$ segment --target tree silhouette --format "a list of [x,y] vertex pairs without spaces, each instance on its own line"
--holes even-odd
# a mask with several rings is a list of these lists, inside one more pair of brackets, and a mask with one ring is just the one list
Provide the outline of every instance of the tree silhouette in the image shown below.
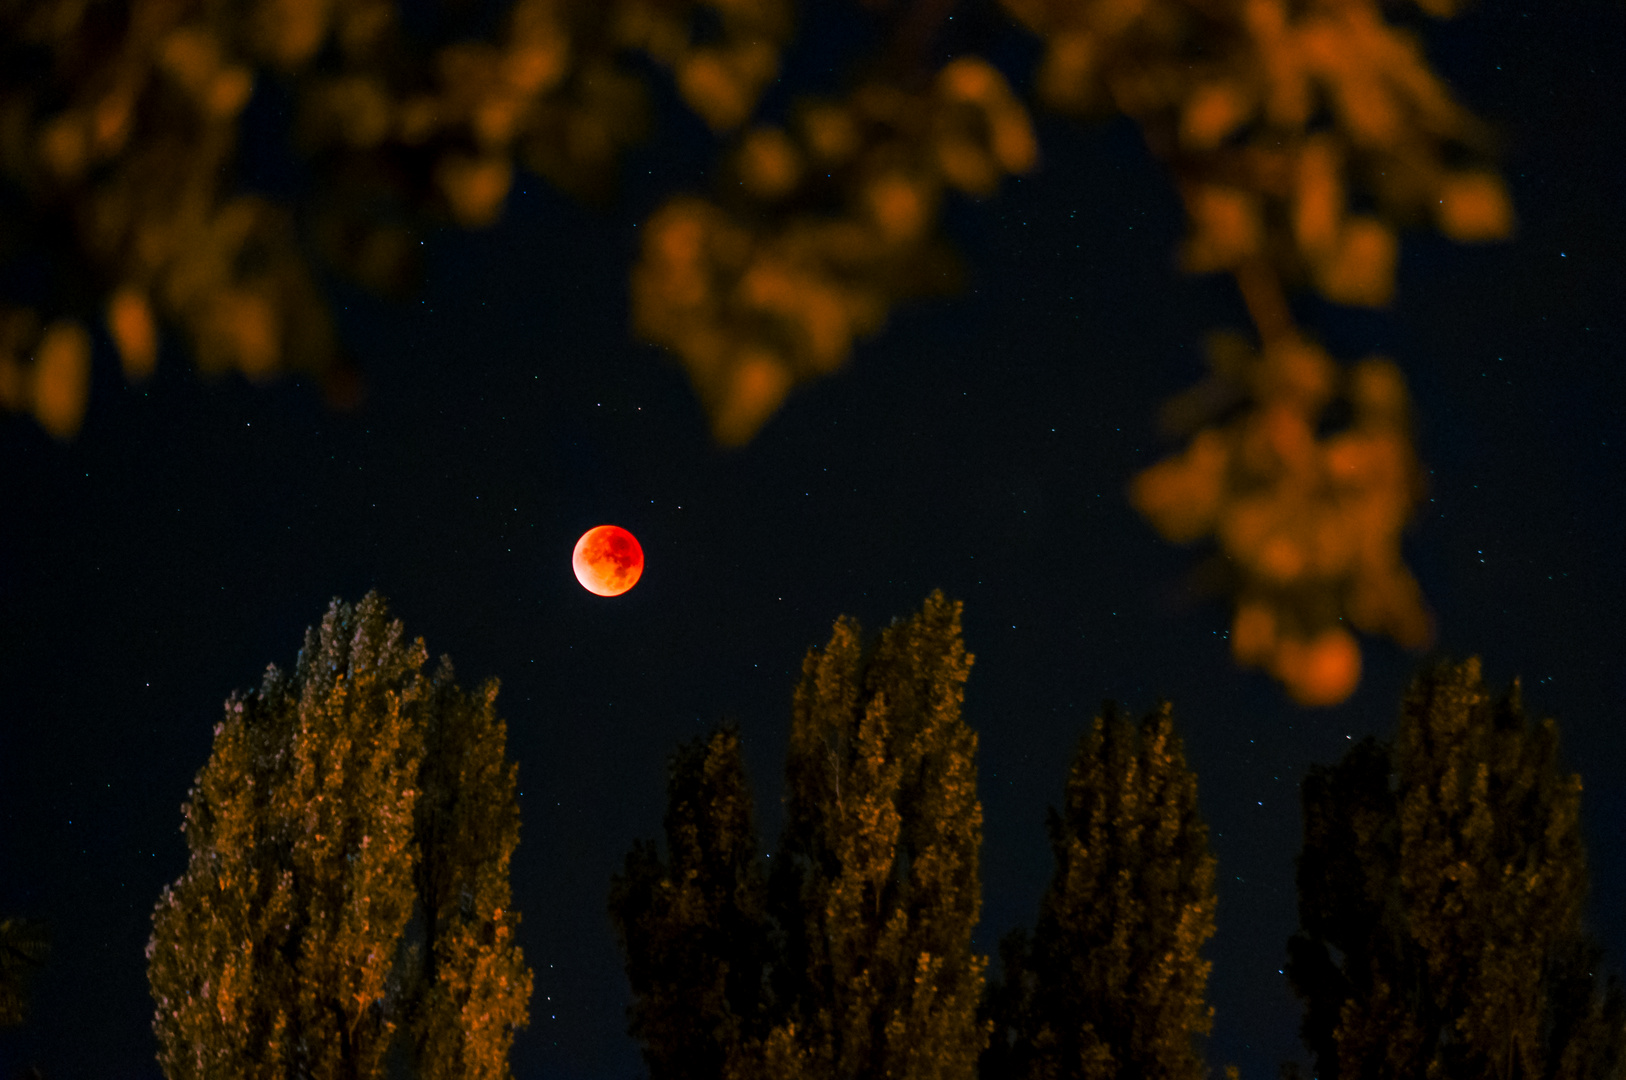
[[763,1037],[768,1011],[769,922],[766,911],[766,880],[761,864],[737,727],[723,726],[679,749],[670,762],[665,828],[667,857],[664,861],[652,843],[639,842],[627,856],[624,872],[613,879],[608,906],[621,943],[634,1003],[629,1009],[629,1032],[640,1043],[652,1080],[715,1080],[743,1040]]
[[961,639],[960,606],[935,591],[918,613],[889,627],[867,654],[856,622],[838,618],[827,646],[809,651],[794,698],[787,769],[787,825],[766,884],[759,867],[737,732],[728,726],[680,750],[673,760],[668,792],[666,860],[649,843],[636,845],[612,885],[610,904],[635,998],[629,1017],[653,1076],[775,1080],[836,1075],[863,1080],[970,1080],[988,1029],[974,1016],[986,961],[969,950],[980,905],[981,810],[976,797],[975,735],[960,717],[963,688],[972,660]]
[[27,985],[31,975],[43,965],[49,952],[49,940],[44,927],[39,922],[13,917],[0,919],[0,1028],[21,1025],[28,1017]]
[[[74,435],[88,396],[92,313],[103,321],[130,379],[152,372],[161,326],[183,335],[200,370],[266,378],[283,369],[317,374],[338,403],[356,397],[308,253],[375,289],[398,293],[414,280],[416,230],[440,220],[481,228],[498,220],[518,164],[587,199],[612,190],[619,154],[645,131],[647,89],[638,64],[669,72],[678,94],[722,141],[716,194],[676,193],[651,215],[630,281],[635,332],[677,354],[724,445],[747,443],[796,384],[834,372],[903,299],[955,289],[959,276],[938,224],[947,197],[986,198],[1039,159],[1028,108],[998,69],[971,53],[933,69],[931,43],[953,0],[864,0],[883,28],[875,54],[857,57],[840,94],[798,99],[785,126],[751,121],[795,26],[789,0],[514,0],[490,34],[483,8],[452,5],[412,28],[393,0],[253,0],[245,5],[171,4],[156,0],[36,0],[0,9],[0,204],[10,256],[47,259],[58,286],[47,299],[0,299],[0,407],[31,412],[56,437]],[[1131,116],[1168,170],[1191,218],[1181,262],[1189,272],[1233,274],[1259,342],[1226,337],[1211,350],[1215,377],[1167,409],[1169,433],[1192,438],[1186,451],[1136,477],[1130,498],[1167,540],[1215,539],[1236,605],[1232,636],[1237,661],[1265,668],[1306,706],[1341,702],[1360,680],[1360,649],[1344,624],[1421,648],[1432,622],[1398,544],[1421,490],[1400,369],[1376,356],[1344,369],[1294,323],[1286,291],[1309,286],[1334,303],[1380,307],[1391,298],[1399,228],[1429,223],[1464,243],[1508,236],[1513,212],[1489,161],[1493,142],[1430,70],[1414,34],[1388,20],[1376,0],[967,0],[1011,16],[1043,42],[1034,89],[1039,104],[1081,117]],[[296,104],[295,141],[317,181],[297,208],[231,189],[230,172],[242,110],[263,83],[276,83]],[[1455,0],[1417,0],[1428,16],[1450,16]],[[1344,402],[1354,421],[1329,426]]]
[[976,735],[961,718],[963,687],[973,661],[961,637],[961,606],[935,591],[919,613],[891,624],[866,656],[858,623],[842,617],[825,647],[808,652],[795,696],[786,772],[787,822],[770,883],[773,907],[787,941],[780,992],[786,1016],[760,1045],[746,1047],[744,1075],[969,1080],[989,1030],[975,1015],[987,959],[971,952],[970,937],[980,911],[981,806],[976,794]]
[[257,691],[229,698],[212,753],[184,807],[190,866],[158,901],[148,955],[160,1063],[168,1077],[304,1077],[340,1079],[382,1077],[394,1044],[419,1076],[506,1079],[513,1030],[524,1024],[532,979],[512,936],[518,917],[509,904],[508,863],[519,835],[514,766],[504,761],[505,726],[495,715],[496,682],[469,696],[457,687],[447,660],[430,678],[419,672],[428,655],[421,639],[408,643],[380,597],[371,593],[354,607],[334,600],[318,629],[310,629],[292,675],[271,666]]
[[1290,941],[1290,978],[1306,1006],[1303,1033],[1321,1078],[1471,1076],[1494,1078],[1600,1078],[1616,1075],[1626,1037],[1626,1004],[1612,976],[1605,992],[1600,949],[1582,927],[1588,877],[1579,826],[1580,778],[1559,769],[1557,722],[1527,723],[1517,683],[1497,701],[1484,689],[1478,658],[1433,667],[1417,679],[1404,700],[1394,748],[1368,738],[1335,766],[1314,768],[1302,785],[1306,839],[1298,864],[1301,930]]
[[980,1063],[982,1080],[1107,1080],[1120,1077],[1199,1080],[1208,1073],[1194,1038],[1210,1031],[1213,1010],[1204,997],[1211,964],[1198,951],[1215,930],[1215,860],[1208,850],[1207,829],[1197,809],[1195,776],[1187,766],[1167,702],[1137,723],[1108,703],[1080,741],[1066,780],[1063,810],[1050,809],[1047,824],[1056,867],[1031,937],[1020,927],[1001,942],[1002,977],[990,986],[983,1011],[993,1024],[993,1038]]

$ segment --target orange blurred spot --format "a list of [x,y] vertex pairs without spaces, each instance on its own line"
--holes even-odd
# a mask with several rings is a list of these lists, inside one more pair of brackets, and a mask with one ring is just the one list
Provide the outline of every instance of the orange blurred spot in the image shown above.
[[1315,519],[1311,529],[1311,546],[1310,557],[1313,571],[1322,578],[1332,579],[1342,577],[1348,572],[1356,554],[1357,542],[1352,525],[1344,516],[1328,508],[1324,508]]
[[524,95],[535,95],[545,92],[557,84],[567,71],[569,58],[569,41],[563,34],[556,31],[551,34],[538,36],[512,48],[505,57],[503,65],[504,75],[510,86]]
[[1334,394],[1338,374],[1337,367],[1323,349],[1295,335],[1278,340],[1264,351],[1258,379],[1261,396],[1284,399],[1303,415],[1314,416]]
[[1249,117],[1254,107],[1253,99],[1239,86],[1230,82],[1212,82],[1199,87],[1188,97],[1183,107],[1180,125],[1180,140],[1189,150],[1204,151],[1215,148],[1240,127]]
[[751,306],[771,312],[797,324],[801,330],[807,358],[815,369],[825,373],[840,366],[848,355],[852,333],[847,307],[840,295],[821,282],[794,271],[777,260],[765,258],[757,261],[741,279],[740,296]]
[[974,196],[989,196],[998,189],[999,172],[993,161],[977,144],[961,133],[948,133],[936,141],[936,155],[939,168],[945,180],[956,188]]
[[1325,259],[1335,252],[1344,211],[1344,194],[1341,173],[1341,156],[1332,140],[1326,137],[1311,137],[1299,157],[1293,214],[1294,236],[1301,249],[1312,258]]
[[353,76],[335,80],[327,89],[325,96],[327,106],[334,114],[346,142],[355,148],[366,149],[379,145],[387,136],[393,123],[391,102],[382,84],[368,76]]
[[1268,538],[1279,527],[1281,512],[1276,500],[1270,495],[1257,495],[1231,499],[1224,504],[1218,517],[1217,532],[1223,550],[1246,568],[1254,568]]
[[973,56],[962,56],[946,64],[939,73],[938,80],[940,91],[947,99],[986,105],[999,99],[1002,94],[1009,92],[1000,73],[984,60]]
[[506,158],[473,159],[457,155],[447,155],[436,169],[436,178],[446,198],[454,218],[463,226],[473,228],[489,226],[499,217],[512,180],[512,163]]
[[522,102],[509,93],[495,93],[483,98],[473,110],[472,119],[474,132],[482,147],[488,149],[505,147],[512,139],[521,111]]
[[124,374],[129,381],[142,381],[151,375],[155,367],[157,347],[157,330],[150,306],[143,291],[131,286],[122,286],[113,293],[108,302],[107,321],[110,334],[118,350]]
[[1027,112],[1013,101],[1009,104],[990,113],[991,145],[995,157],[1005,171],[1013,174],[1024,173],[1034,167],[1038,159],[1038,147]]
[[52,120],[45,125],[39,137],[39,155],[53,174],[62,179],[72,179],[79,176],[87,164],[87,142],[81,118],[77,113],[67,113]]
[[1513,216],[1511,204],[1504,186],[1498,177],[1487,173],[1466,173],[1449,176],[1440,188],[1437,218],[1439,227],[1445,235],[1460,242],[1490,241],[1507,237],[1512,230]]
[[848,306],[837,292],[821,285],[812,285],[803,294],[800,314],[809,349],[809,358],[817,372],[826,373],[840,367],[849,354],[853,329]]
[[167,35],[159,46],[158,61],[161,68],[180,85],[196,97],[204,97],[210,82],[220,66],[220,45],[210,30],[195,26],[179,27]]
[[1195,231],[1185,249],[1185,267],[1189,272],[1204,273],[1232,266],[1258,249],[1262,232],[1255,196],[1239,189],[1202,184],[1188,195],[1187,206]]
[[705,233],[705,223],[697,207],[679,204],[671,206],[650,224],[651,245],[665,263],[675,267],[695,267],[699,264]]
[[1289,128],[1301,128],[1310,112],[1310,89],[1304,65],[1304,57],[1288,32],[1286,7],[1281,0],[1244,0],[1242,8],[1243,20],[1257,50],[1266,84],[1265,114],[1274,125]]
[[1212,530],[1225,494],[1225,474],[1230,456],[1227,440],[1219,433],[1211,429],[1199,432],[1185,454],[1156,464],[1137,475],[1130,485],[1130,501],[1166,539],[1176,543],[1192,542]]
[[927,222],[928,208],[918,183],[900,174],[892,173],[878,178],[870,183],[865,194],[871,216],[884,238],[893,243],[915,238],[922,232]]
[[714,49],[700,48],[690,53],[679,66],[677,74],[678,87],[684,99],[715,132],[734,128],[745,119],[751,107],[747,89],[720,52]]
[[844,161],[857,151],[860,143],[859,133],[849,113],[844,109],[831,105],[814,105],[806,108],[801,114],[800,122],[804,138],[809,148],[816,157],[831,163]]
[[[753,97],[764,83],[773,77],[778,67],[778,52],[774,45],[760,38],[750,37],[739,41],[727,55],[728,61],[736,76],[749,88],[748,94]],[[754,102],[747,102],[747,113]]]
[[1347,699],[1359,683],[1361,672],[1361,655],[1359,647],[1351,634],[1341,627],[1330,627],[1305,644],[1286,638],[1278,644],[1272,667],[1273,672],[1286,686],[1290,693],[1299,704],[1312,707],[1337,705]]
[[1308,567],[1308,554],[1297,538],[1286,533],[1276,533],[1264,541],[1259,550],[1255,568],[1261,577],[1276,585],[1288,584],[1301,576]]
[[1374,218],[1356,217],[1350,219],[1341,237],[1337,253],[1319,268],[1318,283],[1324,295],[1335,302],[1363,306],[1382,306],[1392,298],[1394,284],[1394,271],[1398,253],[1398,243],[1392,230]]
[[1394,362],[1381,357],[1368,357],[1356,364],[1350,374],[1350,398],[1362,422],[1400,423],[1409,411],[1409,399],[1403,373]]
[[341,21],[338,30],[339,38],[344,49],[352,55],[366,52],[378,43],[383,33],[394,21],[396,13],[394,5],[383,0],[353,0],[338,13]]
[[130,122],[133,102],[130,95],[122,90],[110,94],[97,104],[91,118],[92,140],[98,153],[105,155],[112,155],[124,146],[130,132]]
[[1385,149],[1393,148],[1397,141],[1401,126],[1400,116],[1387,85],[1377,78],[1350,70],[1337,84],[1336,97],[1348,129],[1358,142]]
[[255,46],[275,64],[284,67],[293,67],[303,63],[314,55],[327,33],[330,14],[329,0],[260,0],[255,7]]
[[76,322],[61,320],[48,327],[36,349],[31,394],[34,415],[42,427],[56,439],[65,440],[72,438],[80,427],[87,402],[89,389],[91,340],[88,333]]
[[1079,108],[1090,98],[1096,58],[1096,48],[1092,38],[1087,32],[1059,32],[1049,39],[1049,45],[1036,79],[1039,96],[1051,106]]
[[738,159],[738,166],[742,183],[751,192],[761,198],[774,198],[789,192],[796,184],[801,172],[801,163],[794,144],[782,130],[775,128],[760,128],[751,132],[742,143]]
[[248,379],[261,380],[275,372],[280,358],[280,328],[277,312],[270,301],[260,294],[240,289],[223,289],[213,297],[205,331],[212,350],[218,350],[228,363],[232,362]]
[[790,373],[776,356],[761,350],[752,350],[744,355],[734,367],[723,400],[713,416],[713,433],[718,442],[727,446],[743,446],[779,406],[791,385]]
[[436,98],[425,95],[410,98],[401,105],[398,122],[399,138],[408,145],[418,145],[427,140],[442,123],[441,105]]
[[1137,19],[1146,8],[1148,0],[1097,0],[1091,13],[1093,25],[1105,36],[1115,36],[1125,30]]
[[210,114],[219,119],[228,119],[236,115],[247,103],[251,96],[253,87],[253,77],[246,68],[234,65],[219,72],[210,79],[203,97],[204,106]]
[[1277,404],[1265,408],[1255,421],[1267,445],[1279,464],[1291,472],[1300,472],[1313,467],[1315,439],[1305,415],[1290,406]]
[[1368,439],[1361,435],[1345,432],[1329,438],[1323,446],[1323,463],[1329,477],[1336,485],[1347,487],[1358,487],[1367,473],[1369,456]]
[[1261,665],[1267,662],[1275,651],[1277,630],[1275,613],[1269,606],[1255,602],[1240,604],[1233,619],[1231,634],[1231,646],[1235,660],[1242,665]]

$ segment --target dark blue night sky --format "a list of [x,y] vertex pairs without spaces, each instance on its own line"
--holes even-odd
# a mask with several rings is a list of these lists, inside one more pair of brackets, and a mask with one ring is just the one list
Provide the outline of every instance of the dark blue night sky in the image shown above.
[[[0,424],[0,912],[46,918],[55,938],[28,1027],[0,1033],[0,1076],[34,1062],[52,1079],[157,1077],[143,953],[155,898],[186,864],[179,808],[207,753],[221,701],[292,655],[329,600],[380,589],[412,634],[453,657],[465,684],[495,675],[521,781],[524,827],[512,879],[536,995],[512,1059],[521,1080],[631,1080],[643,1069],[622,1017],[628,997],[604,903],[610,878],[634,838],[659,834],[667,754],[720,717],[741,723],[765,842],[775,839],[790,700],[803,653],[845,612],[875,630],[938,587],[965,603],[965,639],[976,656],[965,714],[978,733],[985,830],[981,950],[1033,916],[1052,867],[1042,824],[1078,738],[1105,697],[1142,712],[1159,695],[1172,700],[1220,867],[1208,1061],[1260,1080],[1307,1054],[1298,1042],[1299,1007],[1280,971],[1294,927],[1299,779],[1369,733],[1388,736],[1418,657],[1367,640],[1365,681],[1345,706],[1307,711],[1229,659],[1226,608],[1188,588],[1194,554],[1162,542],[1125,502],[1125,481],[1171,448],[1155,436],[1155,407],[1199,377],[1203,334],[1247,320],[1228,278],[1184,278],[1173,266],[1184,219],[1172,185],[1131,124],[1040,123],[1041,168],[988,202],[954,204],[946,223],[970,270],[964,295],[904,306],[839,375],[798,391],[746,450],[719,451],[677,364],[630,337],[626,282],[641,222],[668,192],[703,187],[714,144],[669,102],[654,138],[627,161],[621,202],[587,211],[528,176],[495,229],[428,237],[426,288],[409,302],[386,302],[335,284],[340,330],[369,387],[358,411],[331,414],[308,385],[201,381],[169,341],[153,383],[127,387],[104,339],[83,434],[62,446],[16,417]],[[1567,762],[1582,773],[1595,928],[1617,964],[1626,941],[1626,255],[1626,85],[1622,4],[1491,0],[1429,34],[1429,55],[1467,105],[1498,128],[1520,225],[1513,242],[1474,249],[1407,233],[1394,307],[1356,314],[1305,300],[1296,312],[1345,362],[1377,350],[1398,359],[1413,386],[1430,489],[1406,552],[1440,621],[1439,653],[1482,656],[1491,683],[1521,677],[1531,711],[1559,717]],[[571,577],[570,549],[582,530],[606,521],[632,529],[648,556],[643,582],[614,602],[590,596]],[[847,28],[822,25],[790,60],[792,80],[814,89]],[[1035,53],[1008,29],[982,44],[1023,88]],[[249,162],[266,185],[299,184],[263,155]]]

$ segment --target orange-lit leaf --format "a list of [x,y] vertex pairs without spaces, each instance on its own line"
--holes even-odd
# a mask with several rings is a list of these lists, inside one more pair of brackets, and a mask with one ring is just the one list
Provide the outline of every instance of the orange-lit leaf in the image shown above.
[[133,382],[143,380],[151,375],[155,367],[157,350],[157,329],[151,308],[143,291],[131,286],[122,286],[113,293],[108,302],[107,317],[108,329],[120,356],[121,365],[127,379]]
[[1460,242],[1473,242],[1504,239],[1512,232],[1513,212],[1506,190],[1500,179],[1490,173],[1464,173],[1449,176],[1440,187],[1437,219],[1440,230],[1449,237]]
[[45,430],[60,441],[70,439],[77,433],[83,418],[89,393],[91,344],[89,334],[77,322],[57,321],[47,328],[36,349],[31,398],[35,417]]

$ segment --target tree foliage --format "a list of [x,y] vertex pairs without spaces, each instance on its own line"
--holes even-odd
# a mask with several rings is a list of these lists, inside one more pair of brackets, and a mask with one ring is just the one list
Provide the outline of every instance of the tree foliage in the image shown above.
[[629,1032],[640,1043],[652,1080],[701,1080],[720,1077],[728,1057],[746,1039],[762,1037],[768,1012],[769,923],[766,911],[766,880],[760,858],[738,728],[724,725],[678,750],[670,764],[665,832],[667,856],[663,859],[652,843],[639,841],[627,856],[624,871],[612,880],[609,909],[620,940],[634,1002],[629,1011]]
[[1066,780],[1063,809],[1052,808],[1046,820],[1056,866],[1031,937],[1019,928],[1001,942],[1002,977],[991,986],[983,1010],[993,1024],[993,1038],[980,1063],[983,1080],[1109,1080],[1113,1079],[1198,1080],[1208,1074],[1195,1037],[1209,1033],[1214,1012],[1204,996],[1211,965],[1198,952],[1215,930],[1215,860],[1208,849],[1207,828],[1198,811],[1195,774],[1187,767],[1167,702],[1137,723],[1108,703],[1080,741]]
[[505,1080],[513,1031],[524,1024],[532,977],[512,936],[518,920],[509,899],[508,864],[519,835],[514,766],[505,761],[506,726],[495,715],[496,682],[465,695],[445,658],[431,677],[420,672],[428,654],[421,639],[410,643],[375,593],[353,606],[334,600],[319,627],[309,630],[292,674],[271,666],[258,690],[229,698],[211,753],[183,809],[191,863],[157,903],[147,952],[161,1065],[169,1078],[381,1078],[394,1045],[422,1077]]
[[647,843],[636,846],[611,890],[611,910],[621,934],[635,999],[630,1023],[655,1077],[728,1077],[732,1080],[787,1080],[838,1075],[863,1080],[970,1080],[988,1030],[975,1016],[986,960],[971,952],[970,939],[980,908],[981,809],[976,794],[976,737],[960,716],[964,685],[972,660],[961,638],[960,606],[936,592],[916,615],[892,624],[868,652],[855,621],[839,618],[825,647],[809,651],[793,701],[786,795],[787,823],[767,882],[758,867],[736,731],[724,728],[674,757],[667,815],[668,856],[663,860]]
[[49,952],[49,939],[43,925],[35,921],[14,917],[0,918],[0,1028],[21,1025],[28,1017],[27,984],[33,973],[43,965]]
[[1303,1032],[1321,1077],[1603,1078],[1618,1075],[1626,1033],[1626,1004],[1613,977],[1605,992],[1600,949],[1583,928],[1587,875],[1579,822],[1581,779],[1559,768],[1557,722],[1528,723],[1517,684],[1496,700],[1486,691],[1477,658],[1460,665],[1440,664],[1417,678],[1405,699],[1394,746],[1367,738],[1334,767],[1313,769],[1303,784],[1305,843],[1298,864],[1301,928],[1290,943],[1290,977],[1307,1006]]
[[[782,124],[754,119],[796,25],[790,0],[514,0],[500,15],[452,4],[415,24],[393,0],[254,0],[238,5],[152,0],[30,0],[0,7],[1,259],[50,255],[59,286],[46,298],[0,297],[0,406],[29,412],[62,439],[78,430],[88,395],[92,316],[102,320],[130,379],[152,372],[162,326],[182,335],[200,370],[266,378],[283,369],[316,373],[339,403],[355,395],[310,256],[378,290],[398,293],[415,279],[416,233],[440,220],[481,228],[499,219],[518,164],[587,199],[611,190],[620,154],[647,129],[646,67],[660,71],[721,141],[715,193],[676,193],[652,213],[630,281],[634,329],[683,363],[723,445],[747,443],[796,384],[834,372],[903,299],[954,289],[959,275],[939,225],[946,198],[993,196],[1005,176],[1030,170],[1040,157],[1024,95],[985,59],[968,52],[937,66],[932,40],[956,5],[938,0],[863,0],[882,31],[833,93],[798,97]],[[1400,228],[1428,224],[1464,243],[1509,235],[1512,207],[1490,163],[1492,140],[1429,68],[1415,33],[1389,20],[1377,0],[966,0],[1014,19],[1043,45],[1032,91],[1037,103],[1079,117],[1131,116],[1169,172],[1190,216],[1182,266],[1235,276],[1258,340],[1224,336],[1210,349],[1214,377],[1167,410],[1169,433],[1192,439],[1185,451],[1136,477],[1130,498],[1165,538],[1182,543],[1213,536],[1236,604],[1232,640],[1238,662],[1264,667],[1307,706],[1343,701],[1360,679],[1360,650],[1344,623],[1416,648],[1430,640],[1430,618],[1398,544],[1422,489],[1399,368],[1376,356],[1344,368],[1293,321],[1286,291],[1308,286],[1335,303],[1380,307],[1391,298]],[[294,140],[317,182],[297,207],[234,189],[230,177],[245,106],[270,85],[295,104]],[[1427,16],[1450,16],[1455,0],[1416,0]]]
[[890,625],[867,656],[856,621],[839,619],[825,648],[808,652],[794,699],[786,775],[786,830],[774,868],[775,909],[788,937],[787,955],[796,986],[788,993],[786,1018],[765,1043],[769,1075],[826,1075],[923,1080],[969,1080],[988,1031],[975,1015],[987,962],[969,946],[981,905],[979,866],[982,816],[976,789],[976,736],[961,716],[964,688],[973,660],[961,638],[961,605],[934,591],[919,613]]

